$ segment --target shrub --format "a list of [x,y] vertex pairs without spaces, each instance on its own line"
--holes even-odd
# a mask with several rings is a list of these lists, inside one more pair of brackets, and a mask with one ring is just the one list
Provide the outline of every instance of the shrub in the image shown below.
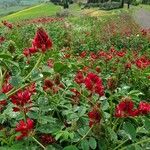
[[99,5],[100,9],[107,10],[116,9],[121,8],[121,3],[119,2],[105,2],[107,3],[102,3]]
[[98,7],[103,10],[108,10],[121,8],[121,3],[119,2],[106,2],[104,3],[91,3],[85,4],[85,8],[96,7]]

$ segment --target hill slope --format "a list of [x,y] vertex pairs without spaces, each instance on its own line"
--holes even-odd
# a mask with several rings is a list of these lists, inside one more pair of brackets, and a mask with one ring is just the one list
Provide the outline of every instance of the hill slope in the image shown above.
[[25,9],[23,10],[9,15],[1,18],[0,20],[8,20],[13,22],[16,21],[27,19],[37,18],[38,17],[51,16],[55,15],[57,11],[58,11],[62,8],[59,6],[57,6],[51,3],[44,3],[46,4],[42,4],[31,7],[27,9]]

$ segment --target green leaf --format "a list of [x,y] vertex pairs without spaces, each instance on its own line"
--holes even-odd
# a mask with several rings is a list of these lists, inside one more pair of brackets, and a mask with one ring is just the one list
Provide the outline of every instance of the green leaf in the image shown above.
[[89,147],[89,143],[87,139],[85,139],[81,141],[81,144],[82,150],[89,150],[90,148]]
[[57,140],[63,135],[63,132],[59,132],[61,133],[58,133],[55,137],[56,141]]
[[134,126],[129,122],[125,122],[127,123],[124,123],[123,127],[129,138],[130,139],[134,141],[136,137],[136,130]]
[[78,150],[78,148],[76,146],[72,145],[68,146],[67,146],[62,150]]
[[113,129],[108,127],[108,130],[110,135],[111,141],[115,141],[113,142],[117,141],[117,134],[112,130]]
[[94,150],[95,148],[96,150],[97,144],[96,140],[92,137],[90,137],[89,142],[89,144],[90,148]]
[[19,76],[12,76],[10,82],[14,87],[19,87],[20,86],[22,82],[22,78]]
[[54,71],[60,73],[62,73],[68,69],[68,66],[67,65],[60,62],[56,63],[54,65]]
[[7,54],[0,54],[0,58],[7,59],[12,59],[12,56]]
[[7,95],[6,95],[3,93],[1,93],[0,96],[0,102],[2,100],[6,100],[8,98]]
[[149,119],[145,117],[144,120],[144,126],[146,130],[150,130],[150,120]]

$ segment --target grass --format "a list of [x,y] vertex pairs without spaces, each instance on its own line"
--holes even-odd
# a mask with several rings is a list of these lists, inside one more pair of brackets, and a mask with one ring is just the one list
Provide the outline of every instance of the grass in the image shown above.
[[28,6],[11,6],[13,7],[5,8],[0,8],[0,16],[2,16],[2,17],[16,12],[26,8]]
[[62,8],[59,6],[57,6],[51,3],[47,4],[42,4],[31,7],[27,9],[25,9],[23,10],[9,15],[1,18],[0,20],[6,20],[14,22],[22,20],[36,18],[38,17],[51,16],[55,15],[57,11],[58,11]]
[[7,7],[5,6],[6,2],[6,0],[0,0],[0,17],[2,17],[16,12],[22,10],[26,8],[28,8],[32,6],[37,5],[39,2],[39,0],[21,0],[21,3],[19,4],[15,3],[15,1],[11,2],[13,1],[7,1],[7,5],[8,3]]
[[[30,19],[41,17],[53,16],[58,12],[60,11],[62,7],[60,6],[55,5],[51,3],[45,3],[41,4],[25,9],[12,14],[8,15],[4,17],[0,18],[0,22],[2,20],[7,20],[12,22],[16,22],[21,20]],[[82,11],[78,4],[72,4],[74,5],[70,5],[69,11],[74,16],[76,17],[70,17],[73,19],[84,16],[99,17],[102,19],[108,16],[112,17],[117,15],[121,13],[127,12],[130,13],[135,11],[135,8],[138,9],[141,7],[133,7],[129,9],[128,10],[126,4],[125,7],[122,9],[117,9],[108,11],[100,10],[97,8],[83,9]]]
[[150,11],[150,5],[141,5],[142,7],[143,8],[149,11]]

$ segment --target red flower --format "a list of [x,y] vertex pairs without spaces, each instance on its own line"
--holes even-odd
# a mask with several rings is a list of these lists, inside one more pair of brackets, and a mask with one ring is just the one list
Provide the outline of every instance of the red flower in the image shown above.
[[0,44],[5,41],[5,38],[1,36],[0,37]]
[[117,56],[122,57],[126,54],[126,52],[120,51],[121,52],[117,52]]
[[23,50],[23,54],[27,57],[30,56],[30,52],[28,48],[26,48]]
[[2,24],[10,29],[14,28],[13,27],[13,25],[7,21],[5,20],[1,22],[4,23]]
[[50,58],[47,62],[47,64],[51,69],[54,65],[54,61],[51,59]]
[[118,117],[119,118],[133,116],[131,117],[138,116],[139,115],[139,111],[136,109],[134,109],[134,102],[131,100],[127,98],[126,99],[120,102],[116,107],[115,113],[115,117]]
[[131,63],[126,63],[125,65],[125,69],[131,69]]
[[144,29],[142,29],[141,32],[143,36],[146,36],[148,32],[148,30]]
[[144,56],[140,57],[139,59],[137,59],[135,63],[136,63],[136,65],[139,69],[143,69],[148,67],[149,65],[150,67],[150,60]]
[[141,115],[145,115],[149,113],[150,113],[150,103],[145,102],[141,102],[140,101],[139,106],[138,108]]
[[1,100],[0,103],[0,111],[2,111],[4,106],[8,105],[7,104],[7,101],[5,100]]
[[32,44],[35,49],[41,49],[42,51],[43,52],[44,52],[52,47],[52,41],[49,37],[45,30],[41,27],[39,28],[38,29],[34,38]]
[[44,144],[52,144],[56,141],[52,135],[50,134],[42,134],[40,137],[41,142]]
[[100,123],[101,117],[101,115],[98,107],[96,106],[92,109],[93,110],[89,112],[88,115],[90,121],[89,122],[89,126],[92,127],[92,126],[97,124]]
[[34,127],[34,121],[29,118],[28,118],[26,122],[22,120],[20,121],[19,122],[16,126],[16,130],[15,128],[16,131],[21,133],[22,134],[18,136],[17,135],[16,140],[22,140],[24,137],[28,137],[30,134]]
[[94,92],[100,95],[101,96],[105,95],[104,94],[104,88],[102,84],[102,79],[97,76],[97,75],[93,73],[89,73],[85,79],[84,83],[85,83],[86,88],[92,92],[93,93]]
[[13,87],[10,83],[7,82],[3,84],[5,85],[2,86],[2,93],[6,93],[10,91]]
[[54,85],[54,84],[51,80],[47,79],[46,80],[45,78],[44,83],[43,89],[46,91],[48,89],[52,89]]
[[36,84],[34,83],[30,84],[26,89],[27,90],[31,93],[31,95],[36,93]]
[[74,88],[69,90],[74,94],[71,96],[73,104],[79,104],[80,99],[80,95],[81,95],[79,91],[76,89]]
[[17,94],[11,96],[10,98],[12,102],[15,106],[13,109],[15,112],[20,111],[26,112],[25,113],[29,111],[32,106],[31,103],[32,105],[31,96],[31,92],[30,94],[29,90],[25,90],[23,91],[21,90],[17,92]]
[[98,57],[98,55],[93,52],[91,52],[90,55],[92,59],[97,59]]
[[101,70],[99,66],[96,66],[95,70],[99,73],[101,72]]
[[80,53],[80,57],[82,58],[86,57],[87,53],[88,52],[84,51]]
[[80,71],[79,70],[75,77],[75,82],[79,84],[85,83],[84,82],[84,77],[82,72]]
[[107,84],[107,88],[111,90],[112,91],[116,89],[117,85],[117,81],[116,77],[110,77],[109,79],[108,77]]

